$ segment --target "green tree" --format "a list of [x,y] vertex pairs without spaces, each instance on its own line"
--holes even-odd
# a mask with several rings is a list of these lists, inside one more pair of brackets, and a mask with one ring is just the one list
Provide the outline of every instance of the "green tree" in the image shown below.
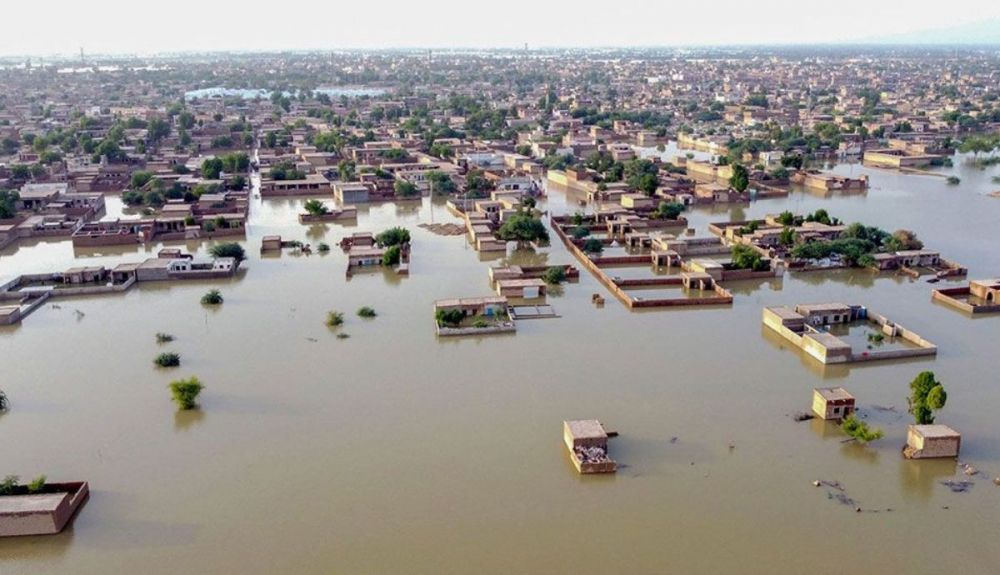
[[873,429],[865,422],[858,419],[854,413],[845,418],[841,425],[841,429],[844,433],[862,443],[868,443],[882,438],[884,434],[882,430],[877,428]]
[[583,243],[582,249],[585,253],[592,254],[600,254],[603,250],[603,242],[596,238],[589,238]]
[[221,293],[218,289],[213,289],[203,295],[201,299],[201,303],[205,305],[219,305],[223,303],[224,299]]
[[235,258],[239,263],[245,259],[245,250],[240,244],[233,242],[227,242],[214,245],[210,248],[209,253],[216,258],[230,257]]
[[731,258],[733,267],[737,269],[745,269],[755,271],[764,271],[769,269],[769,263],[765,261],[759,252],[755,249],[747,245],[741,244],[736,244],[731,249]]
[[911,394],[908,400],[910,413],[914,416],[916,423],[920,425],[933,424],[935,419],[934,412],[943,408],[947,401],[947,394],[942,383],[937,380],[935,374],[930,371],[923,371],[910,384]]
[[341,326],[344,322],[344,313],[337,311],[329,311],[327,315],[326,324],[329,328]]
[[685,209],[684,204],[677,202],[661,202],[658,207],[657,214],[661,219],[674,220],[678,219],[681,214]]
[[180,355],[172,352],[165,352],[158,355],[154,360],[154,364],[160,367],[178,367],[180,364]]
[[19,197],[18,192],[10,190],[0,190],[0,219],[7,219],[15,217],[17,212],[16,208]]
[[383,255],[382,264],[384,266],[393,266],[399,264],[401,260],[401,255],[402,253],[401,246],[397,245],[393,245],[386,249]]
[[394,186],[394,193],[396,197],[407,198],[415,197],[420,195],[420,189],[414,184],[405,180],[400,179],[395,181]]
[[453,194],[457,191],[457,186],[450,176],[438,170],[432,170],[427,173],[427,179],[431,186],[431,189],[434,195],[438,195],[445,196]]
[[406,228],[398,227],[393,227],[382,232],[375,237],[375,240],[378,246],[385,248],[404,244],[410,242],[410,233]]
[[168,385],[173,400],[181,410],[191,410],[197,406],[197,398],[205,387],[196,376],[191,378],[178,380],[172,382]]
[[740,193],[744,192],[749,187],[749,173],[745,167],[740,164],[736,164],[732,166],[732,175],[729,180],[730,186]]
[[377,315],[376,311],[372,308],[368,306],[363,306],[357,310],[357,315],[362,318],[369,319],[375,318]]
[[223,160],[219,158],[210,158],[203,161],[201,168],[201,174],[202,178],[212,180],[219,179],[220,175],[224,168]]
[[329,208],[321,201],[317,199],[309,199],[304,203],[304,208],[308,214],[315,216],[321,216],[329,213]]
[[549,234],[543,222],[529,214],[525,213],[518,213],[507,218],[496,234],[502,241],[515,241],[519,242],[546,241],[549,239]]
[[560,284],[566,280],[566,271],[564,266],[551,266],[544,271],[541,278],[546,284],[556,285]]

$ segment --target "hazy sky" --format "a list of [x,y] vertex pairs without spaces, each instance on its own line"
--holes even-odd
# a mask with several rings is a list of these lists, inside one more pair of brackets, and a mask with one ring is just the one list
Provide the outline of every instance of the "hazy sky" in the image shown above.
[[774,0],[715,0],[679,3],[664,0],[595,1],[505,0],[490,2],[471,0],[385,0],[367,1],[322,0],[225,2],[216,0],[168,0],[162,3],[131,0],[57,0],[53,2],[12,2],[3,7],[4,21],[0,35],[0,55],[75,53],[82,47],[89,53],[148,53],[164,51],[261,50],[414,47],[479,47],[614,46],[822,43],[849,41],[938,28],[945,28],[1000,17],[1000,2],[993,0],[951,0],[945,4],[923,0],[900,2],[876,2],[872,0],[840,0],[836,2],[782,2]]

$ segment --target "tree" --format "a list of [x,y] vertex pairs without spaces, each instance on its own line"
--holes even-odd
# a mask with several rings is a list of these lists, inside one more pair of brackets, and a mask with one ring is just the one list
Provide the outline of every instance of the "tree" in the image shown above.
[[522,212],[509,217],[499,229],[497,234],[499,238],[504,241],[530,242],[539,240],[546,241],[550,238],[544,223],[540,220],[527,213]]
[[660,218],[670,220],[676,220],[685,209],[684,204],[677,202],[661,202],[658,207],[657,214]]
[[393,266],[399,264],[401,260],[401,255],[402,251],[400,245],[393,245],[388,248],[383,255],[382,264],[384,266]]
[[7,219],[15,217],[17,212],[16,208],[19,197],[18,192],[10,190],[0,190],[0,219]]
[[321,216],[329,213],[329,208],[321,201],[317,199],[310,199],[305,202],[304,208],[308,214],[315,216]]
[[564,266],[553,266],[546,269],[542,274],[541,278],[545,283],[553,285],[558,285],[566,280],[566,271]]
[[450,176],[438,170],[432,170],[427,173],[427,179],[431,187],[432,193],[436,195],[451,195],[457,191],[457,186]]
[[936,380],[935,373],[928,371],[923,371],[910,384],[911,394],[908,399],[909,411],[914,417],[917,424],[922,425],[933,424],[935,419],[934,412],[943,408],[947,401],[947,394],[942,383]]
[[130,187],[134,190],[138,190],[146,186],[153,178],[153,173],[148,171],[138,171],[133,173],[130,180]]
[[210,158],[203,161],[201,168],[201,174],[202,178],[212,180],[219,179],[220,175],[224,168],[223,160],[219,158]]
[[5,393],[0,389],[0,411],[5,411],[9,409],[9,401]]
[[357,310],[357,315],[362,318],[369,319],[375,318],[377,315],[376,311],[372,308],[368,306],[363,306]]
[[783,246],[789,247],[795,244],[795,234],[794,230],[790,227],[784,227],[780,233],[779,238],[779,243]]
[[405,180],[400,179],[395,181],[394,186],[394,193],[396,197],[407,198],[418,196],[420,192],[419,188],[414,184]]
[[160,367],[176,367],[180,365],[180,358],[179,354],[171,352],[165,352],[158,355],[154,360],[154,364]]
[[600,254],[603,250],[603,243],[600,239],[594,238],[589,238],[583,243],[582,249],[585,253],[592,254]]
[[458,326],[466,316],[461,309],[438,309],[435,314],[435,318],[439,325],[444,326],[446,325],[451,326]]
[[329,327],[336,327],[341,326],[344,322],[344,313],[337,311],[329,311],[327,315],[326,324]]
[[155,118],[147,124],[147,139],[150,143],[155,144],[169,136],[171,129],[170,123],[166,120],[158,118]]
[[374,238],[378,246],[384,248],[401,245],[410,242],[410,234],[408,230],[401,227],[393,227],[382,232]]
[[731,187],[732,187],[738,192],[742,193],[749,187],[749,174],[746,168],[740,164],[736,164],[732,166],[732,175],[729,181]]
[[201,303],[205,305],[219,305],[223,303],[224,299],[221,293],[218,289],[213,289],[203,295],[201,299]]
[[859,420],[854,413],[845,418],[841,425],[841,430],[849,436],[862,443],[867,443],[882,438],[884,434],[882,430],[877,428],[871,429],[866,422]]
[[228,154],[222,158],[222,170],[228,173],[233,174],[245,172],[249,169],[250,163],[249,156],[245,153],[240,152]]
[[356,165],[353,161],[347,160],[342,160],[338,165],[338,175],[342,181],[350,181],[354,179],[355,175]]
[[245,253],[244,249],[240,244],[233,242],[227,242],[214,245],[210,248],[209,253],[216,258],[230,257],[235,258],[239,263],[245,259]]
[[191,410],[197,406],[197,399],[204,387],[197,377],[192,377],[187,379],[175,380],[168,385],[173,400],[181,410]]
[[745,269],[755,271],[764,271],[769,269],[769,262],[765,261],[759,252],[750,246],[742,244],[732,246],[731,253],[732,266],[737,269]]
[[886,251],[893,252],[909,250],[918,250],[924,247],[923,242],[918,239],[916,234],[911,230],[901,229],[894,232],[891,237],[886,239],[884,245]]

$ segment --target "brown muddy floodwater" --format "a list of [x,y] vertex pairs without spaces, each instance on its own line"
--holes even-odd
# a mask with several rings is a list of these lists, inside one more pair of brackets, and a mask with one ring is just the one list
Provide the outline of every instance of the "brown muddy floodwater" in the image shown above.
[[[295,221],[303,200],[256,200],[247,243],[246,274],[220,286],[226,302],[215,311],[198,304],[211,282],[142,286],[122,296],[64,300],[35,312],[19,327],[0,329],[0,386],[11,399],[12,410],[0,418],[0,475],[90,481],[93,496],[70,527],[58,536],[0,540],[0,573],[297,573],[843,573],[997,573],[1000,568],[1000,489],[991,480],[1000,474],[998,344],[1000,318],[971,319],[932,301],[927,282],[860,272],[792,274],[778,280],[729,285],[736,298],[730,309],[629,312],[588,274],[548,299],[562,318],[520,322],[517,335],[443,341],[435,338],[431,307],[436,298],[489,295],[488,264],[459,237],[436,236],[417,225],[458,221],[438,202],[361,207],[357,226],[304,227]],[[870,173],[873,187],[865,195],[821,197],[804,193],[730,209],[697,210],[689,217],[703,236],[706,222],[824,208],[841,219],[916,231],[928,246],[970,267],[970,278],[1000,276],[1000,200],[990,198],[992,171],[975,171],[956,160],[957,188],[940,178],[838,166],[840,173]],[[863,304],[918,332],[941,348],[936,359],[820,369],[761,326],[762,306],[831,301]],[[946,383],[950,400],[937,419],[963,432],[962,461],[981,469],[970,492],[954,494],[940,482],[965,475],[955,461],[903,461],[908,381],[928,368]],[[344,254],[259,258],[263,235],[335,244],[346,232],[383,229],[399,223],[415,236],[411,277],[365,273],[346,281]],[[790,415],[809,408],[813,386],[844,385],[886,437],[867,448],[845,443],[837,428],[817,422],[795,423]],[[76,252],[68,241],[10,248],[0,256],[0,276],[63,269],[80,262],[110,265],[151,256],[159,247]],[[610,446],[622,469],[613,477],[579,477],[561,441],[563,419],[598,418],[622,434]],[[168,380],[195,374],[206,384],[201,411],[177,413],[168,396]],[[561,243],[536,253],[511,253],[512,261],[575,263]],[[350,339],[340,340],[322,322],[328,309],[344,310]],[[182,354],[181,368],[157,371],[150,360],[165,348]],[[546,207],[556,214],[574,210],[575,199],[553,189]],[[376,307],[378,318],[363,321],[353,313],[362,304]],[[841,483],[844,493],[811,484],[817,479]],[[157,346],[155,332],[175,334],[175,343]],[[591,293],[606,295],[603,309],[590,304]]]

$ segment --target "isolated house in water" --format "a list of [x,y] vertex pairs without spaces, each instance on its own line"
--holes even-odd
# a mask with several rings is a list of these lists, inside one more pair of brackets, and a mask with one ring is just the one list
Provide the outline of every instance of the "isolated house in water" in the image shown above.
[[832,388],[814,388],[812,408],[813,412],[820,418],[826,420],[842,420],[855,412],[855,399],[851,394],[841,387],[836,387]]

